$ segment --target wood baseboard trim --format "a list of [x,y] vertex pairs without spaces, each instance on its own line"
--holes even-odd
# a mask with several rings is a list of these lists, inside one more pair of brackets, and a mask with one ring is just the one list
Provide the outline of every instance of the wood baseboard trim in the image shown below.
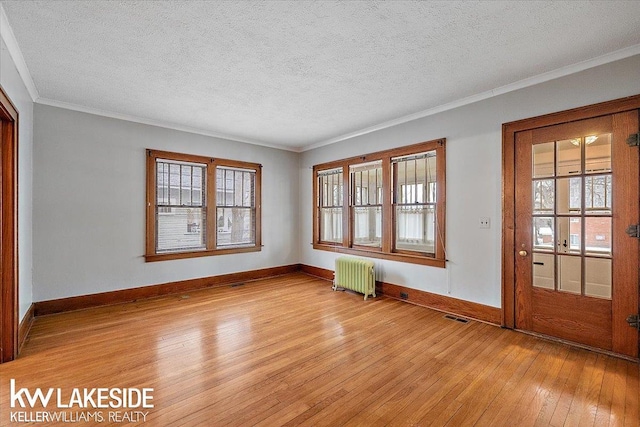
[[[395,299],[455,315],[497,325],[502,325],[502,309],[455,298],[431,293],[388,283],[382,282],[376,282],[376,293]],[[317,267],[305,265],[301,265],[300,270],[304,273],[324,279],[333,280],[333,271]],[[408,298],[402,298],[400,294],[406,294]]]
[[18,354],[27,340],[27,339],[35,318],[35,304],[32,303],[29,308],[22,320],[20,321],[18,331]]
[[[431,293],[388,283],[378,282],[376,285],[376,292],[384,295],[388,297],[433,309],[458,316],[464,317],[500,326],[502,321],[502,312],[500,308],[492,307],[477,303],[446,296]],[[407,298],[401,297],[401,293],[407,295]]]
[[304,273],[316,277],[327,280],[333,280],[334,276],[334,272],[331,270],[302,264],[300,270]]
[[202,289],[222,286],[282,275],[300,271],[301,267],[298,263],[292,265],[282,266],[202,278],[186,280],[113,291],[38,302],[34,303],[34,316],[39,316],[116,304]]

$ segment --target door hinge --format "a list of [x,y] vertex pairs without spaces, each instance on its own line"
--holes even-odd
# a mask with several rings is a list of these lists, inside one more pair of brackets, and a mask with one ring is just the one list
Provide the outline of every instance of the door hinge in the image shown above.
[[631,147],[635,147],[640,145],[640,133],[635,133],[637,134],[632,134],[628,137],[626,141],[629,146]]
[[630,315],[626,318],[626,322],[632,327],[639,330],[640,332],[640,322],[639,315],[635,314],[636,315]]
[[640,227],[639,223],[634,225],[629,225],[625,231],[629,236],[629,237],[640,238]]

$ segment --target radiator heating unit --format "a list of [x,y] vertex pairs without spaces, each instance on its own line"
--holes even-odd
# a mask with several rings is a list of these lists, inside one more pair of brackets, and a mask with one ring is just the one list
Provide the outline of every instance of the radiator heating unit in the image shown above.
[[364,294],[364,301],[370,295],[375,298],[375,284],[374,263],[368,260],[351,257],[338,257],[335,263],[334,284],[332,288],[334,291],[340,288],[351,290],[360,293]]

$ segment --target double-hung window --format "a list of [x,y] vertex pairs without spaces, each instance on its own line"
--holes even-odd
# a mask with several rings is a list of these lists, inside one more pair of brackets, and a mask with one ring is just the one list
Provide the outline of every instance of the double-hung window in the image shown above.
[[318,173],[318,187],[319,197],[317,214],[319,219],[319,240],[323,242],[332,243],[341,243],[343,239],[343,197],[344,199],[342,177],[343,171],[342,167],[326,170]]
[[314,202],[313,247],[318,249],[441,267],[445,264],[445,138],[414,145],[336,161],[314,166]]
[[395,232],[394,246],[397,252],[406,251],[429,254],[435,256],[435,251],[437,196],[436,198],[437,178],[436,151],[432,151],[411,155],[392,158],[394,187],[394,213]]
[[374,248],[381,248],[382,238],[382,203],[383,199],[382,166],[382,160],[367,163],[356,164],[349,167],[351,195],[351,211],[353,235],[353,245]]
[[147,151],[147,220],[146,261],[154,261],[241,252],[259,251],[261,247],[260,202],[261,168],[259,164],[152,150]]

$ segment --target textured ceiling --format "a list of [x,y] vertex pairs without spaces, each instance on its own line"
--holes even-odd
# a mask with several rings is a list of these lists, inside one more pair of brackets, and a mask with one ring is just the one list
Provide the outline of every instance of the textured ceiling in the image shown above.
[[507,2],[409,1],[378,2],[218,1],[1,1],[42,103],[53,102],[137,118],[287,149],[299,150],[337,140],[342,136],[588,60],[640,44],[640,2],[598,1]]

